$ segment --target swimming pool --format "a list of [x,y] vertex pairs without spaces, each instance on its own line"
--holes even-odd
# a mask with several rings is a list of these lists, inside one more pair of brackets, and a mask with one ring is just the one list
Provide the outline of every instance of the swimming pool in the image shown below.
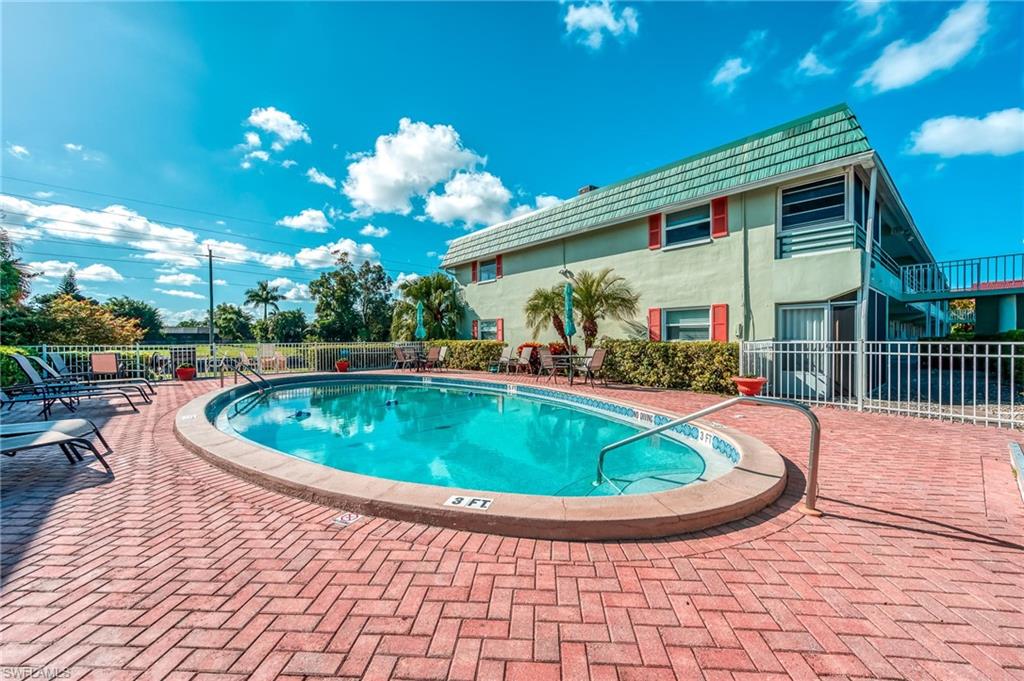
[[400,481],[493,492],[563,496],[638,494],[662,491],[716,477],[732,466],[722,456],[707,461],[694,447],[671,437],[653,436],[617,450],[604,469],[608,481],[595,486],[595,465],[602,446],[638,433],[641,427],[556,401],[480,387],[386,383],[303,385],[243,398],[222,410],[216,420],[220,430],[302,459],[349,472]]
[[604,467],[611,480],[593,485],[600,447],[649,427],[668,423],[674,416],[606,398],[591,390],[572,390],[454,375],[396,373],[314,374],[270,377],[270,388],[261,395],[249,383],[230,386],[198,396],[176,412],[174,434],[185,447],[221,469],[268,489],[347,511],[343,518],[380,517],[457,529],[545,539],[587,540],[659,537],[701,530],[750,515],[777,499],[786,486],[786,468],[781,456],[763,443],[736,430],[711,422],[689,422],[610,453]]

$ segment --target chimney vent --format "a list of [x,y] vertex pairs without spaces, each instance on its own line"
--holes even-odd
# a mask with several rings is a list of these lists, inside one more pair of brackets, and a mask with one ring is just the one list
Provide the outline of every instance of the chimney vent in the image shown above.
[[578,189],[578,195],[582,195],[597,189],[597,186],[592,184],[588,184],[583,186]]

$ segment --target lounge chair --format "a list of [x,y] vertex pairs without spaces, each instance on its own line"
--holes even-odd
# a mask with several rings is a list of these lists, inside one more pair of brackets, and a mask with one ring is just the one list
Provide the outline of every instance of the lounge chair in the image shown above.
[[47,430],[37,432],[0,437],[0,454],[13,457],[19,452],[44,447],[54,446],[59,447],[71,464],[83,460],[80,448],[88,449],[111,475],[113,471],[100,452],[85,434],[77,434],[62,432],[58,430]]
[[80,437],[95,435],[105,448],[105,453],[111,453],[112,449],[103,437],[97,426],[90,420],[79,418],[73,418],[54,421],[38,421],[0,424],[0,437],[9,437],[51,431],[73,436]]
[[513,350],[511,346],[507,346],[503,349],[499,358],[494,362],[490,363],[488,369],[497,373],[501,371],[502,367],[504,367],[507,373],[512,358]]
[[440,355],[441,347],[435,346],[429,348],[422,364],[424,369],[428,370],[432,368],[436,368]]
[[[150,392],[155,395],[155,390],[149,380],[143,377],[134,378],[121,376],[121,366],[116,353],[90,353],[90,362],[91,375],[86,383],[115,382],[124,384],[135,383],[144,383]],[[105,375],[114,376],[114,379],[97,379],[96,377]]]
[[439,356],[436,365],[438,369],[444,371],[447,367],[447,357],[449,349],[447,346],[441,346]]
[[116,387],[92,386],[63,380],[48,382],[43,379],[24,355],[12,353],[12,357],[29,379],[30,385],[17,387],[21,393],[31,392],[44,399],[43,413],[48,417],[49,407],[58,400],[71,411],[81,398],[112,397],[124,397],[134,412],[138,410],[131,398],[130,391],[136,390],[145,402],[150,402],[149,397],[141,386],[120,386]]
[[75,410],[74,402],[70,399],[64,400],[57,396],[51,396],[44,394],[38,394],[34,392],[8,393],[0,390],[0,408],[6,407],[12,410],[15,404],[27,404],[36,403],[41,405],[40,415],[47,419],[54,403],[61,402],[70,412]]
[[583,364],[578,369],[584,376],[584,384],[588,381],[594,386],[596,375],[601,374],[603,386],[607,386],[607,380],[602,371],[604,362],[608,351],[604,348],[592,348],[593,352]]
[[136,382],[132,379],[107,379],[96,381],[79,382],[68,378],[61,374],[56,368],[52,367],[39,357],[31,356],[26,358],[34,363],[42,370],[44,379],[49,383],[61,382],[72,385],[80,385],[86,387],[120,388],[128,391],[132,390],[137,391],[148,404],[151,400],[143,389],[143,385],[147,386],[150,393],[155,394],[153,387],[146,379],[141,379],[142,383]]
[[522,349],[518,358],[510,359],[508,366],[510,372],[513,368],[517,374],[522,369],[529,373],[532,372],[531,357],[532,357],[533,347],[527,346]]

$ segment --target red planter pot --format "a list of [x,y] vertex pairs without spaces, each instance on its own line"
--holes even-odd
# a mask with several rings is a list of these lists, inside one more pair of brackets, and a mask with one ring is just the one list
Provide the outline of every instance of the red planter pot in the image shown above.
[[744,396],[756,396],[760,393],[767,381],[766,377],[732,377],[740,394]]
[[196,374],[196,369],[193,367],[183,367],[181,368],[177,368],[175,372],[178,380],[183,381],[189,381],[193,380]]
[[336,362],[336,368],[337,372],[343,373],[348,371],[349,366],[349,362],[346,360],[340,360]]

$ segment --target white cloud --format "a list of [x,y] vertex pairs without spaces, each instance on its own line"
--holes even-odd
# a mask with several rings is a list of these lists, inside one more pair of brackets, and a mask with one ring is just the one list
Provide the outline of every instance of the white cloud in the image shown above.
[[321,210],[309,208],[302,210],[299,214],[292,216],[285,216],[276,222],[277,225],[299,230],[320,233],[326,232],[330,226],[330,223],[325,215]]
[[414,196],[421,196],[438,183],[449,178],[453,171],[470,167],[486,160],[463,146],[456,130],[450,125],[431,125],[402,118],[397,132],[379,136],[376,141],[374,151],[356,154],[352,163],[347,167],[348,174],[342,185],[342,192],[349,198],[356,210],[357,215],[366,216],[377,212],[407,214],[412,210],[410,199]]
[[508,205],[512,197],[511,192],[504,186],[499,178],[488,172],[459,172],[445,183],[443,194],[430,193],[426,198],[425,213],[436,222],[449,225],[457,221],[463,222],[467,228],[477,225],[489,225],[506,220]]
[[213,282],[215,284],[213,285],[221,286],[225,286],[229,283],[227,281],[223,279],[215,278]]
[[307,126],[296,120],[288,113],[272,107],[254,108],[246,122],[251,126],[275,136],[276,140],[272,145],[273,150],[279,150],[292,143],[298,141],[311,142]]
[[406,282],[412,282],[418,280],[422,276],[415,272],[406,274],[408,273],[401,272],[393,281],[393,283],[391,291],[392,295],[398,295],[400,286]]
[[304,268],[315,269],[330,267],[336,263],[337,257],[335,251],[347,253],[351,262],[358,264],[364,261],[376,262],[379,258],[379,254],[373,246],[367,243],[359,244],[348,238],[342,238],[335,242],[312,248],[303,248],[295,255],[295,261]]
[[612,37],[621,38],[638,33],[638,14],[634,8],[626,7],[617,13],[614,5],[608,0],[597,2],[587,2],[577,5],[569,5],[564,19],[567,36],[579,31],[579,42],[594,50],[600,49],[603,44],[605,33]]
[[287,169],[298,165],[297,161],[290,159],[285,160],[280,163],[282,167]]
[[208,247],[213,249],[214,253],[228,263],[242,263],[253,262],[261,264],[273,269],[279,269],[294,266],[295,258],[284,252],[268,253],[251,250],[243,244],[235,242],[207,239],[202,242],[203,251]]
[[33,192],[33,197],[40,199],[47,199],[51,198],[55,196],[55,192],[51,191],[37,191]]
[[535,198],[535,205],[533,206],[526,204],[517,205],[513,210],[510,217],[514,218],[523,216],[531,213],[558,205],[564,201],[560,198],[552,195],[537,195]]
[[803,57],[798,64],[797,71],[804,75],[813,77],[834,74],[836,69],[823,63],[812,48]]
[[76,271],[77,278],[82,281],[120,281],[125,280],[123,276],[113,268],[104,264],[94,263]]
[[61,277],[70,269],[78,269],[78,263],[70,261],[46,260],[48,261],[37,261],[28,263],[27,268],[43,279],[48,278]]
[[75,154],[82,160],[87,161],[101,161],[105,159],[102,154],[85,149],[84,145],[81,144],[68,142],[63,145],[63,147],[68,153]]
[[83,145],[79,144],[71,143],[64,143],[64,149],[70,152],[79,152],[83,151]]
[[21,145],[7,143],[7,152],[16,159],[25,159],[31,155],[28,149]]
[[962,155],[989,154],[999,156],[1004,156],[1024,151],[1024,108],[1011,108],[1000,111],[992,112],[981,118],[973,118],[957,116],[948,116],[927,120],[911,135],[912,143],[910,154],[935,154],[947,158]]
[[205,320],[208,315],[208,310],[202,309],[191,309],[176,311],[172,311],[165,308],[158,308],[165,325],[175,325],[187,319],[194,319]]
[[377,227],[371,224],[368,224],[361,228],[359,234],[363,236],[378,238],[385,238],[390,232],[389,228]]
[[202,278],[190,273],[177,273],[173,274],[167,274],[161,275],[156,279],[156,283],[161,284],[165,284],[179,286],[191,286],[202,282]]
[[712,79],[712,85],[719,86],[724,86],[728,92],[734,91],[736,85],[736,81],[743,76],[748,74],[752,71],[752,67],[744,62],[741,57],[734,57],[726,60],[718,69]]
[[206,297],[193,291],[185,290],[170,289],[154,288],[153,290],[156,292],[171,296],[190,299],[203,299]]
[[258,133],[251,131],[247,131],[244,135],[244,141],[241,147],[245,149],[256,149],[262,146],[262,141]]
[[241,167],[244,169],[248,169],[252,167],[252,161],[257,160],[265,162],[269,161],[269,153],[263,150],[254,150],[245,154],[241,163]]
[[959,7],[949,12],[937,29],[920,42],[907,44],[904,40],[898,40],[889,44],[875,62],[865,70],[857,82],[857,86],[869,86],[877,93],[912,85],[934,73],[950,69],[965,57],[976,45],[988,27],[988,3],[970,0]]
[[311,298],[308,285],[297,283],[286,277],[279,277],[269,281],[269,286],[279,288],[286,301],[297,302],[312,300]]
[[336,189],[336,180],[333,178],[321,172],[315,167],[311,167],[307,170],[306,175],[312,183],[326,186],[332,189]]

